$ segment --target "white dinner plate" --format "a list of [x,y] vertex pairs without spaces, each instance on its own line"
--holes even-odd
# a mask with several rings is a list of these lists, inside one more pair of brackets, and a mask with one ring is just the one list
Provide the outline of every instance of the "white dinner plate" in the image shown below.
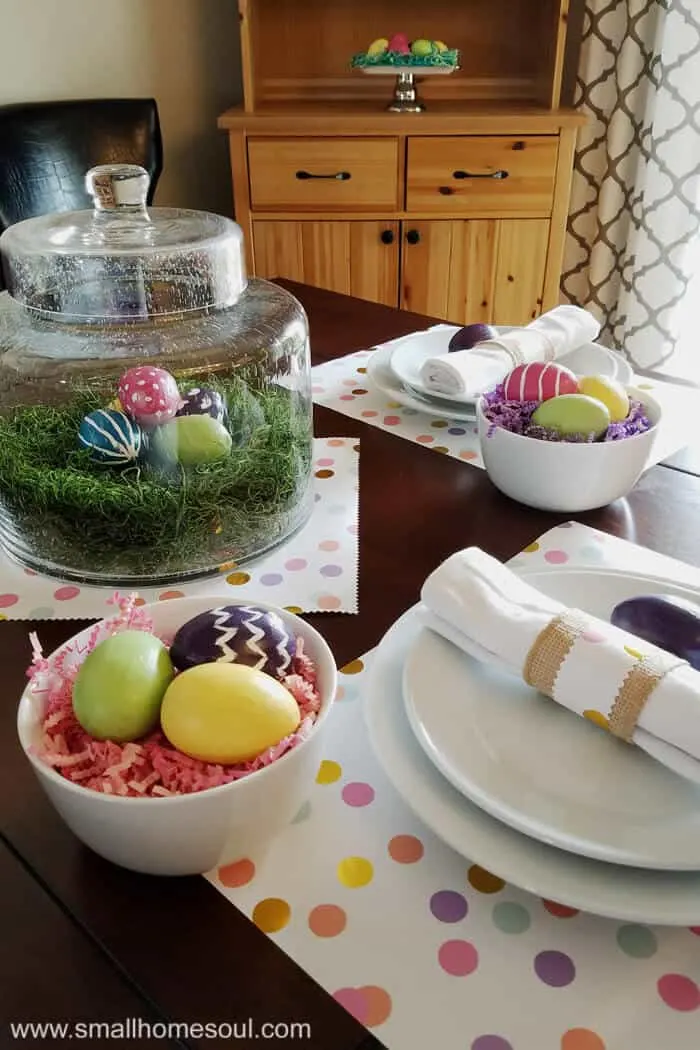
[[[449,342],[457,327],[440,326],[405,338],[396,342],[388,365],[401,385],[410,388],[412,393],[431,399],[437,395],[422,381],[421,368],[429,358],[447,354]],[[621,354],[614,352],[593,341],[583,345],[558,358],[557,362],[580,376],[595,374],[613,379],[627,386],[633,384],[634,376],[632,368]],[[440,401],[453,401],[457,404],[474,403],[474,398],[467,399],[462,395],[440,394]],[[506,327],[494,328],[500,334],[514,330]]]
[[[538,840],[584,856],[619,864],[659,869],[700,871],[700,786],[676,775],[638,747],[624,744],[591,723],[547,699],[513,675],[474,659],[426,627],[412,646],[404,669],[403,688],[407,717],[428,757],[460,792],[497,819]],[[534,587],[568,607],[579,608],[607,622],[615,605],[628,598],[653,593],[674,593],[698,602],[700,593],[655,578],[594,570],[552,570],[520,574]]]
[[420,820],[459,854],[528,892],[575,908],[622,921],[689,927],[700,922],[700,872],[661,872],[615,865],[580,857],[534,840],[493,819],[452,787],[425,755],[408,724],[404,709],[401,685],[403,666],[408,653],[422,629],[416,608],[397,621],[373,652],[363,691],[363,710],[374,752],[396,790]]
[[455,422],[474,422],[476,415],[476,403],[468,403],[458,404],[434,398],[427,399],[403,387],[388,367],[393,348],[390,344],[374,351],[367,363],[367,379],[389,398],[396,403],[436,418],[444,419]]

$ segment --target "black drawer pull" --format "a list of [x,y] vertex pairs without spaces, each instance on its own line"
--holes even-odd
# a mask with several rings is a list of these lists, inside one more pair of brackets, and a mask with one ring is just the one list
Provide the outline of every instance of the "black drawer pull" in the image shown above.
[[462,170],[457,170],[453,172],[453,178],[458,180],[471,179],[495,179],[502,180],[509,177],[509,172],[505,170],[501,169],[490,173],[473,173]]
[[385,230],[381,232],[380,238],[383,244],[388,245],[393,244],[394,240],[394,234],[392,230]]
[[420,234],[418,230],[412,229],[406,232],[406,239],[409,244],[412,245],[418,244],[420,241]]
[[332,174],[315,174],[304,170],[296,171],[296,178],[299,180],[322,179],[327,179],[339,181],[347,181],[351,179],[351,173],[346,171],[342,171]]

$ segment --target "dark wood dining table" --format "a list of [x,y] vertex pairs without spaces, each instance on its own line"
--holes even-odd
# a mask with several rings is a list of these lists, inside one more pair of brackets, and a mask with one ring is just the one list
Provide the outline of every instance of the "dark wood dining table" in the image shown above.
[[[1,1015],[0,1047],[17,1045],[7,1023],[34,1021],[122,1021],[128,1017],[160,1022],[252,1024],[306,1022],[311,1032],[302,1044],[312,1050],[368,1050],[382,1045],[203,878],[158,878],[138,875],[109,864],[82,846],[62,823],[40,789],[16,739],[15,711],[30,659],[29,632],[37,629],[48,652],[84,626],[80,621],[7,621],[0,624],[0,670],[3,682],[0,709],[0,807]],[[504,561],[565,517],[531,510],[499,494],[483,470],[317,406],[314,426],[318,436],[355,436],[361,440],[359,615],[314,615],[307,618],[327,637],[340,666],[373,647],[398,616],[417,600],[423,579],[451,552],[474,543]],[[694,564],[700,564],[700,456],[691,451],[647,471],[628,498],[596,512],[575,516],[578,521]],[[281,282],[299,298],[308,312],[314,365],[427,326],[432,319],[289,282]],[[260,1046],[257,1038],[210,1039],[173,1030],[173,1038],[158,1041],[163,1046]],[[139,1047],[147,1043],[135,1037],[123,1045]],[[60,1036],[46,1045],[63,1046]]]

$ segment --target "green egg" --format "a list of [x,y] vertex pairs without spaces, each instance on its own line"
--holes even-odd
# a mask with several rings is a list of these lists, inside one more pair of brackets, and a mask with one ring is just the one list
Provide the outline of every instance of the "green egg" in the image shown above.
[[166,646],[158,638],[143,631],[128,630],[108,637],[90,652],[80,667],[73,688],[73,711],[82,728],[94,738],[124,743],[144,736],[158,726],[162,699],[175,674]]
[[222,423],[208,415],[193,414],[179,417],[160,427],[154,432],[150,442],[151,457],[157,461],[168,463],[178,462],[184,466],[212,463],[225,458],[230,454],[232,443],[231,435]]
[[597,438],[604,434],[611,422],[609,410],[601,401],[587,395],[579,394],[568,394],[551,398],[541,403],[530,418],[532,423],[557,433],[564,438],[579,435],[593,435]]

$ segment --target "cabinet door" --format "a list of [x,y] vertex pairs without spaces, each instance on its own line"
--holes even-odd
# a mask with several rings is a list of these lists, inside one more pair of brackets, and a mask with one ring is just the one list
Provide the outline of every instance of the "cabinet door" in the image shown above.
[[484,322],[505,325],[521,325],[540,315],[549,231],[549,220],[487,220],[473,220],[404,222],[402,231],[401,296],[402,308],[462,324]]
[[395,222],[363,221],[257,221],[253,221],[253,242],[256,275],[263,278],[285,278],[392,306],[398,305],[399,224]]

